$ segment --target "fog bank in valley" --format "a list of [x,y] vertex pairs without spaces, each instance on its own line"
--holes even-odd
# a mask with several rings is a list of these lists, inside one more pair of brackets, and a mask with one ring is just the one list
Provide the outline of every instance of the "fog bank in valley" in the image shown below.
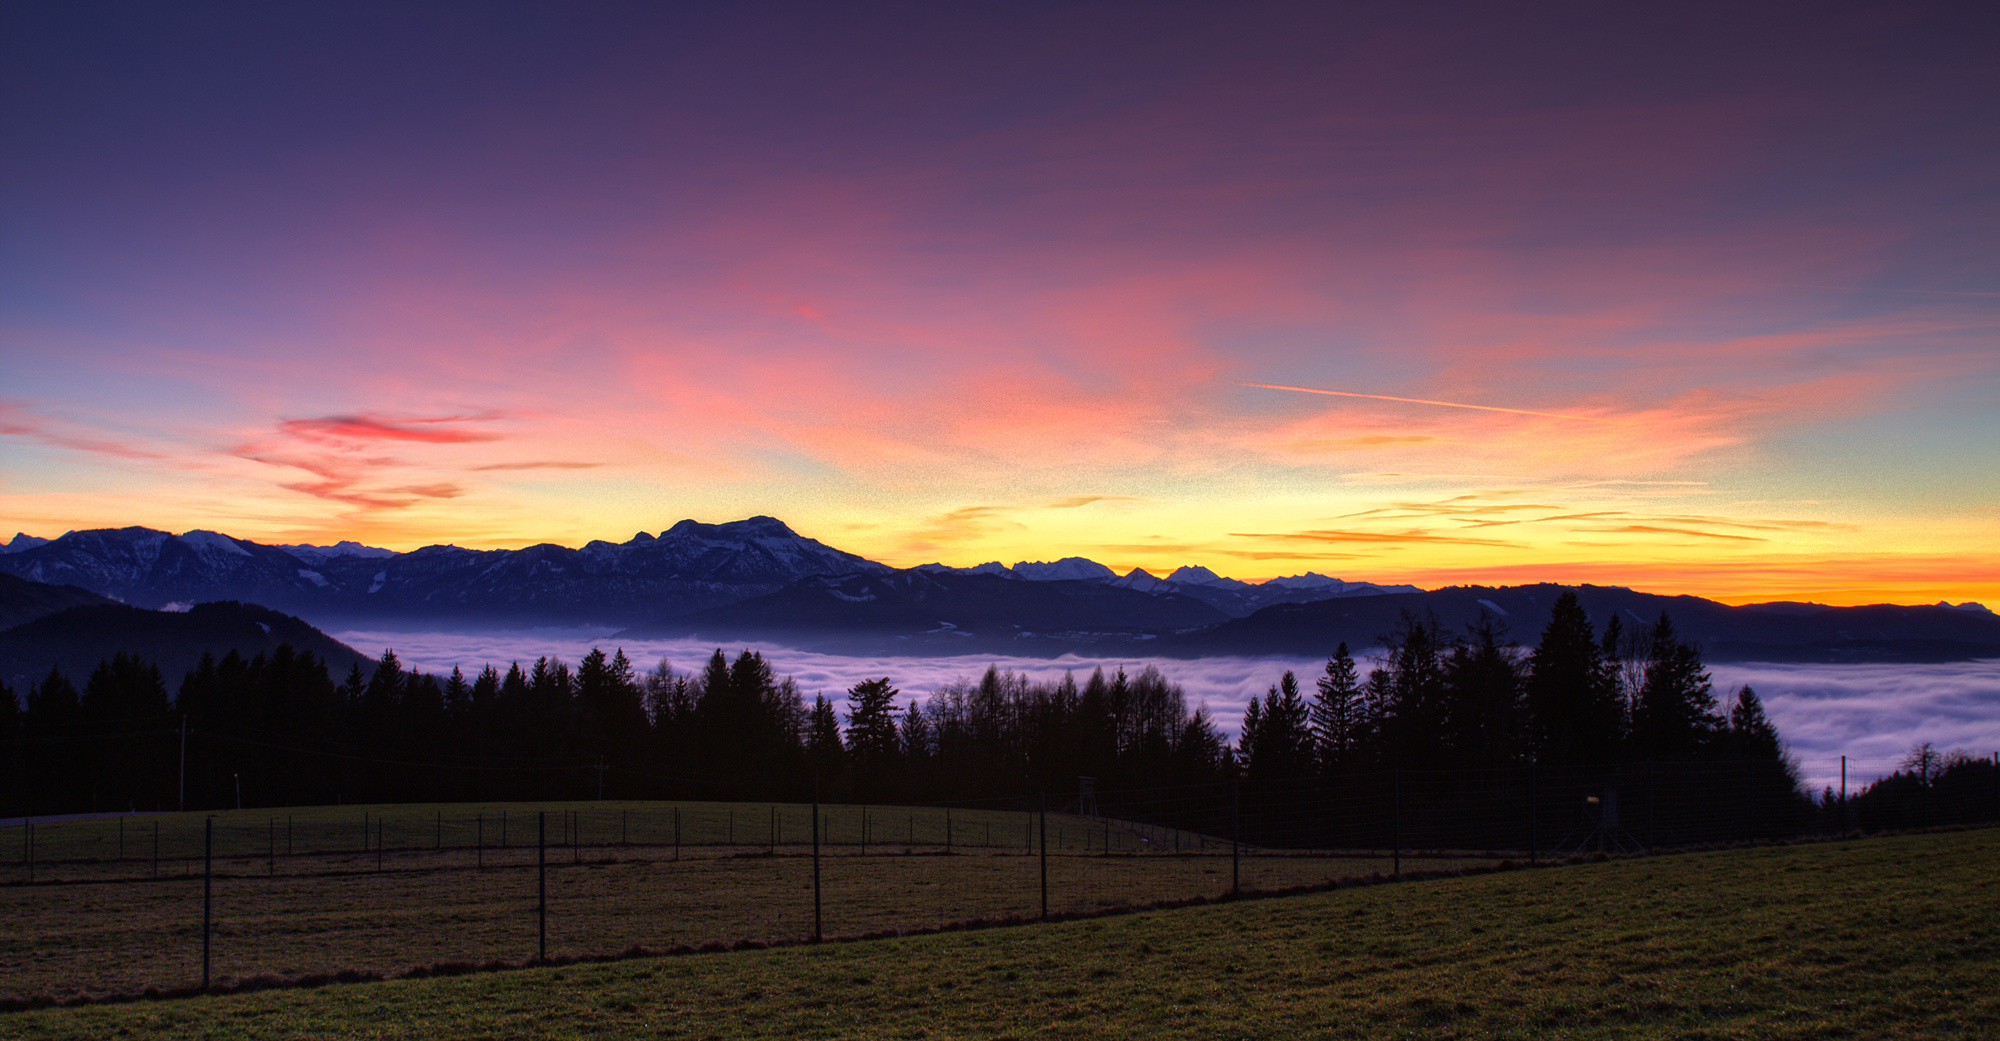
[[[2000,749],[2000,659],[1938,664],[1710,664],[1718,700],[1725,701],[1746,682],[1758,692],[1812,790],[1840,783],[1840,756],[1847,755],[1850,790],[1894,770],[1903,754],[1920,740],[1982,756]],[[983,655],[928,657],[854,657],[803,651],[775,644],[754,642],[719,647],[731,658],[747,647],[763,653],[780,676],[792,676],[807,698],[823,693],[835,699],[860,680],[888,676],[910,701],[953,682],[976,681],[990,665],[1050,681],[1071,670],[1081,682],[1093,668],[1139,670],[1151,663],[1185,690],[1190,707],[1206,703],[1220,728],[1233,737],[1248,699],[1263,694],[1287,668],[1298,672],[1308,691],[1323,659],[1230,656],[1193,659],[1151,659],[1140,656],[1067,656],[1056,659]],[[371,656],[392,648],[407,667],[445,674],[457,665],[471,675],[488,663],[503,671],[511,661],[527,665],[540,656],[554,656],[574,665],[591,647],[622,648],[638,670],[649,670],[664,658],[678,671],[699,671],[719,645],[687,640],[614,641],[590,630],[533,630],[477,633],[350,631],[332,635]]]

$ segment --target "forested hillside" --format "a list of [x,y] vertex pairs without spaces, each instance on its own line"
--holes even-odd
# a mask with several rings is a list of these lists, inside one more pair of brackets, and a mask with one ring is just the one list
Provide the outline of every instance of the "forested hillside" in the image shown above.
[[1387,639],[1388,653],[1366,670],[1338,645],[1317,677],[1276,676],[1232,742],[1156,668],[1037,682],[1003,671],[907,699],[888,676],[849,689],[845,706],[805,692],[758,653],[716,654],[698,671],[637,667],[620,651],[594,650],[575,666],[554,659],[440,676],[406,670],[389,650],[368,670],[355,661],[336,679],[323,657],[285,645],[269,653],[206,656],[175,682],[153,662],[119,653],[75,681],[57,670],[27,688],[24,709],[0,697],[14,768],[4,780],[8,805],[30,813],[179,806],[184,742],[187,807],[433,799],[674,796],[925,801],[1075,789],[1079,775],[1114,790],[1243,778],[1253,782],[1351,778],[1386,771],[1474,771],[1530,765],[1595,770],[1635,761],[1756,763],[1757,784],[1787,800],[1796,794],[1778,736],[1748,688],[1717,698],[1696,648],[1678,638],[1668,617],[1639,632],[1612,621],[1597,633],[1573,597],[1564,597],[1533,649],[1507,645],[1491,622],[1450,634],[1434,620],[1407,615]]

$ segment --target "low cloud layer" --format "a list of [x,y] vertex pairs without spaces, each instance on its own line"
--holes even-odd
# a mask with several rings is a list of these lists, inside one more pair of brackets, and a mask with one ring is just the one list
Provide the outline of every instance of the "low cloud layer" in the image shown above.
[[[1718,664],[1709,667],[1719,701],[1727,703],[1745,683],[1756,689],[1812,791],[1840,784],[1840,756],[1846,755],[1850,791],[1895,770],[1902,756],[1918,741],[1986,756],[2000,749],[2000,660],[1921,665],[1891,664],[1830,665]],[[852,657],[801,651],[769,642],[722,646],[732,658],[747,646],[764,654],[779,674],[793,677],[808,697],[823,693],[835,699],[860,680],[888,676],[909,700],[961,679],[975,681],[990,666],[1024,673],[1038,680],[1053,680],[1072,670],[1081,682],[1095,667],[1136,673],[1150,662],[1185,690],[1190,707],[1206,702],[1220,728],[1234,735],[1249,697],[1263,695],[1288,668],[1297,672],[1306,688],[1324,665],[1321,660],[1283,657],[1215,657],[1190,660],[1070,656],[1054,659],[976,655],[940,657]],[[352,631],[334,635],[370,655],[392,647],[407,667],[447,673],[455,664],[471,674],[489,662],[499,668],[547,655],[575,664],[592,647],[622,647],[637,669],[648,670],[665,657],[677,671],[699,671],[718,645],[684,640],[618,642],[591,630],[539,630],[473,634]]]

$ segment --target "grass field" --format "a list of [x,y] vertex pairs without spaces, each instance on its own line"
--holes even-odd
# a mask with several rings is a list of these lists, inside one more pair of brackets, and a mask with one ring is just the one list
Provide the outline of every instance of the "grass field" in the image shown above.
[[895,939],[156,1002],[11,1013],[0,1030],[21,1038],[345,1036],[442,1040],[501,1037],[1293,1038],[1322,1037],[1803,1038],[1984,1038],[2000,1034],[2000,831],[1991,830],[1660,857],[1383,886],[1090,920]]
[[[355,805],[137,815],[42,823],[0,831],[0,883],[37,879],[150,875],[156,856],[165,875],[199,871],[208,819],[213,818],[215,855],[235,860],[275,861],[280,872],[299,857],[371,852],[379,846],[389,854],[534,848],[543,815],[550,846],[732,847],[745,849],[807,846],[813,833],[810,807],[796,803],[592,802]],[[822,809],[821,841],[828,846],[852,847],[1026,850],[1034,841],[1035,815],[1014,810],[826,804]],[[1049,842],[1053,849],[1126,852],[1220,848],[1218,838],[1163,828],[1138,828],[1049,813]]]
[[[809,807],[740,804],[586,804],[445,811],[426,807],[352,807],[298,812],[281,831],[279,817],[254,811],[218,816],[211,944],[214,982],[359,970],[388,974],[445,962],[521,961],[538,953],[536,814],[549,813],[548,952],[557,957],[744,940],[801,941],[815,932],[812,865]],[[158,822],[175,843],[157,879],[149,857],[116,859],[116,821],[65,822],[40,829],[36,885],[16,863],[15,885],[0,885],[0,996],[127,994],[186,986],[202,979],[200,846],[202,817],[127,821],[126,839]],[[1042,858],[1026,852],[1032,815],[1014,812],[869,807],[864,847],[862,807],[829,807],[822,825],[822,930],[830,937],[1041,913]],[[1249,856],[1237,868],[1221,843],[1191,835],[1049,815],[1048,901],[1051,912],[1088,911],[1227,893],[1239,871],[1244,889],[1280,889],[1393,870],[1389,857],[1362,854]],[[503,813],[511,828],[503,848],[496,823],[484,847],[454,845],[450,828],[474,819],[474,835]],[[1466,863],[1404,856],[1405,871]],[[377,821],[380,849],[363,847],[362,821]],[[943,841],[947,821],[954,832],[949,856]],[[531,844],[518,840],[525,819]]]

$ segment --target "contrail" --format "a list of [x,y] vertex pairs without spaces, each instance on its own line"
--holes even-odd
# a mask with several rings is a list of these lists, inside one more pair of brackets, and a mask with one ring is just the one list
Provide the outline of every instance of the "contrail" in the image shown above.
[[1476,410],[1594,422],[1610,422],[1605,418],[1543,412],[1537,411],[1425,399],[1421,399],[1263,383],[1238,380],[1233,382],[1243,386],[1325,395],[1350,397]]
[[1774,284],[1782,288],[1805,288],[1852,292],[1869,292],[1988,298],[2000,297],[2000,292],[1980,291],[1959,291],[1893,287],[1844,286],[1813,284],[1781,284]]

